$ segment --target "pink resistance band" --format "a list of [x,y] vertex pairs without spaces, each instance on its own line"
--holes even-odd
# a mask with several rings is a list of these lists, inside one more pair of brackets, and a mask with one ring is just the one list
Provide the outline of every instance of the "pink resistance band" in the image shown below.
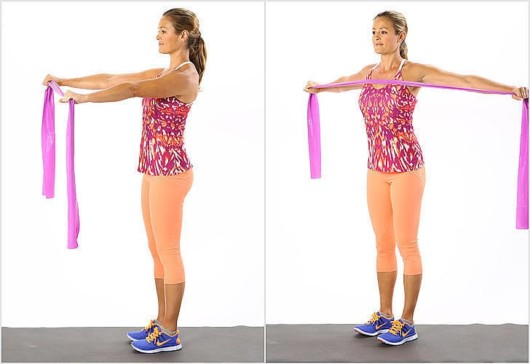
[[[41,134],[43,167],[43,190],[42,194],[49,198],[54,198],[55,180],[55,122],[54,91],[61,96],[64,96],[63,92],[54,81],[50,81],[45,93]],[[66,162],[68,211],[68,227],[67,248],[74,249],[78,247],[77,238],[79,234],[80,227],[79,212],[76,194],[74,164],[74,100],[69,100],[69,113],[66,132]]]
[[[516,229],[528,229],[529,225],[528,187],[528,98],[523,100],[522,105],[522,119],[520,141],[520,147],[517,192],[516,223]],[[310,170],[312,179],[320,178],[321,172],[320,120],[317,94],[310,94],[308,103],[307,120],[309,148]],[[368,79],[366,80],[354,81],[314,86],[314,88],[328,88],[368,84],[393,84],[420,87],[425,87],[458,90],[488,94],[511,95],[511,92],[505,92],[437,85],[424,83],[398,80]]]

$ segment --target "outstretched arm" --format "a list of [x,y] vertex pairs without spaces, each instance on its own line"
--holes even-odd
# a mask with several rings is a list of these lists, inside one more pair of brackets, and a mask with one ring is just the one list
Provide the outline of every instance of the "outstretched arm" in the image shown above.
[[135,97],[143,97],[161,98],[173,96],[190,95],[190,88],[194,94],[198,91],[198,75],[193,72],[173,71],[161,77],[134,82],[124,82],[101,91],[83,95],[68,91],[63,98],[58,101],[65,102],[73,98],[76,103],[94,102],[113,102]]
[[76,78],[59,78],[49,74],[44,78],[43,85],[47,86],[49,81],[55,81],[60,86],[66,86],[83,89],[94,90],[99,90],[108,88],[124,82],[136,82],[154,78],[164,70],[161,68],[156,68],[136,73],[122,74],[108,74],[104,73]]
[[[351,90],[355,89],[359,89],[363,87],[363,85],[344,86],[340,87],[324,88],[321,89],[313,87],[319,85],[318,83],[309,80],[304,89],[304,91],[311,93],[328,92],[342,92]],[[360,71],[356,73],[349,76],[344,76],[339,78],[331,83],[339,83],[353,81],[357,81],[362,80],[366,78],[371,69],[375,65],[370,65],[365,67]]]
[[528,98],[528,88],[524,87],[517,87],[499,83],[479,76],[469,75],[462,75],[445,71],[435,67],[427,65],[415,64],[415,68],[414,72],[419,82],[451,86],[482,89],[496,91],[511,92],[513,99],[520,100],[524,98]]

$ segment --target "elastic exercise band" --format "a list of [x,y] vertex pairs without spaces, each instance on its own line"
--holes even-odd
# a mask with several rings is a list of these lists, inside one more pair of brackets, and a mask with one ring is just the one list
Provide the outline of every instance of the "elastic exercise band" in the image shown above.
[[[516,229],[528,229],[529,222],[528,215],[528,138],[528,98],[523,100],[522,105],[522,113],[518,175],[516,218]],[[316,94],[311,93],[309,96],[307,118],[309,148],[310,170],[312,179],[321,178],[321,157],[320,134],[320,123],[318,99]],[[366,79],[367,80],[354,81],[314,86],[314,88],[328,88],[367,84],[393,84],[417,87],[426,87],[467,91],[487,94],[512,95],[512,92],[506,92],[438,85],[432,84],[398,80]]]
[[[43,190],[42,194],[49,198],[54,198],[55,178],[55,122],[54,91],[61,96],[65,95],[54,81],[50,81],[45,92],[41,134],[43,169]],[[66,164],[67,186],[68,214],[67,248],[74,249],[78,247],[77,238],[79,234],[80,227],[79,212],[76,193],[74,162],[74,100],[69,99],[69,113],[66,132]]]

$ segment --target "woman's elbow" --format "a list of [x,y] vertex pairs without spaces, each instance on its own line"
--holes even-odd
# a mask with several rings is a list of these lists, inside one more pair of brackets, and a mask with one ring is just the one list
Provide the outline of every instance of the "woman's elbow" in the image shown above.
[[138,83],[129,82],[125,84],[128,98],[139,97],[146,97],[142,93],[141,87],[140,87],[139,83]]
[[471,75],[465,75],[461,78],[462,86],[466,87],[467,86],[472,86],[474,83],[478,78],[477,76]]

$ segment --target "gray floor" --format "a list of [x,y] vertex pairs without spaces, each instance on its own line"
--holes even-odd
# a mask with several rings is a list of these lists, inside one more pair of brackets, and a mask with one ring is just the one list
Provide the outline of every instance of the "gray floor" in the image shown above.
[[182,351],[151,354],[142,354],[135,351],[126,336],[127,331],[136,330],[139,328],[40,328],[36,329],[24,328],[2,328],[2,362],[107,362],[257,362],[264,363],[264,327],[248,327],[240,326],[227,328],[179,328],[183,347]]
[[416,325],[419,339],[395,348],[379,343],[377,339],[358,335],[352,329],[353,325],[267,325],[267,362],[307,362],[333,363],[338,362],[386,363],[391,362],[423,363],[434,362],[456,362],[460,363],[475,362],[481,363],[498,362],[521,362],[528,363],[529,355],[528,325]]

